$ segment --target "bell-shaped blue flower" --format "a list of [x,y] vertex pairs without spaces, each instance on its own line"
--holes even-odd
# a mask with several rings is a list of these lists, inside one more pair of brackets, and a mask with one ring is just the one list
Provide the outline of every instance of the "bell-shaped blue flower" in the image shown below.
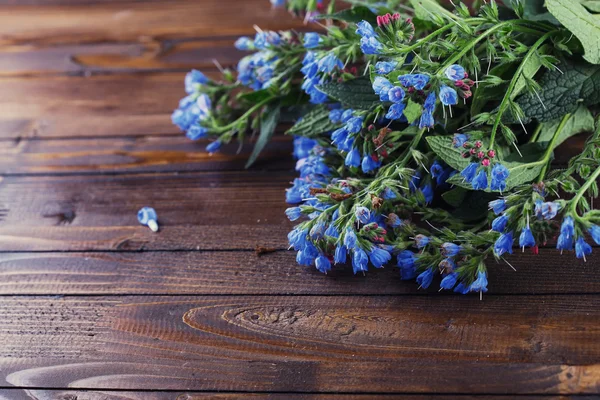
[[316,258],[315,263],[316,269],[325,274],[329,271],[331,270],[331,263],[328,258],[322,255],[320,255],[320,256]]
[[370,220],[371,214],[368,208],[367,208],[363,206],[360,206],[356,208],[355,213],[356,218],[363,224],[368,224]]
[[445,106],[450,106],[458,104],[458,95],[455,89],[452,88],[446,85],[442,85],[440,89],[439,96],[440,102]]
[[471,184],[474,190],[485,190],[488,186],[487,174],[485,170],[481,170],[477,175],[471,182]]
[[416,259],[414,253],[408,250],[405,250],[398,254],[397,259],[397,264],[400,268],[401,280],[407,280],[413,279],[417,276],[416,265]]
[[388,79],[383,77],[379,76],[374,79],[372,86],[373,90],[374,90],[375,94],[379,95],[381,101],[389,101],[389,97],[388,94],[390,90],[393,86]]
[[343,109],[338,108],[330,111],[329,116],[329,120],[333,123],[339,123],[341,122],[341,118],[344,111]]
[[586,256],[591,254],[592,252],[592,247],[586,242],[585,241],[583,237],[579,237],[576,241],[575,245],[575,249],[576,257],[581,259],[582,257],[586,262]]
[[388,95],[389,101],[393,102],[394,103],[398,103],[402,102],[405,97],[405,92],[402,88],[398,86],[394,86],[388,91]]
[[500,199],[489,202],[489,208],[497,215],[498,215],[503,212],[506,208],[506,201],[503,199]]
[[304,47],[308,49],[317,48],[322,40],[321,36],[317,33],[311,32],[304,34]]
[[541,214],[544,219],[549,220],[555,218],[560,208],[560,204],[556,202],[546,202],[541,204]]
[[457,133],[458,134],[454,134],[452,143],[454,148],[458,148],[463,147],[464,144],[469,140],[469,136],[465,134],[461,134]]
[[417,248],[421,249],[428,245],[431,239],[428,237],[422,234],[419,234],[415,236],[415,244]]
[[465,79],[465,70],[462,66],[455,64],[450,66],[445,70],[445,74],[447,78],[453,81],[455,81]]
[[302,211],[301,211],[300,207],[293,207],[285,209],[285,213],[286,215],[290,221],[295,221],[301,217],[302,215]]
[[214,153],[220,149],[221,144],[220,140],[215,140],[217,141],[212,142],[208,145],[206,147],[207,152],[210,153]]
[[397,78],[404,87],[412,87],[418,90],[422,90],[426,87],[430,80],[429,76],[425,74],[406,74]]
[[457,272],[453,272],[451,273],[446,275],[442,280],[440,284],[440,288],[447,290],[450,290],[454,288],[456,284],[458,278],[458,274]]
[[422,114],[419,121],[419,129],[426,129],[431,128],[434,126],[435,122],[433,116],[433,114],[429,111],[425,110]]
[[389,73],[393,71],[398,63],[392,62],[380,61],[376,63],[375,67],[375,71],[377,74],[384,75]]
[[507,168],[503,165],[498,163],[493,166],[491,173],[492,180],[490,188],[493,190],[502,192],[502,191],[506,190],[507,185],[505,180],[509,177],[509,172]]
[[492,222],[492,230],[498,232],[503,233],[509,220],[508,216],[504,215],[502,215],[495,218]]
[[465,181],[471,182],[475,178],[479,165],[478,163],[471,163],[461,171],[460,175],[465,179]]
[[391,260],[391,254],[387,251],[375,246],[369,254],[369,258],[372,264],[377,268],[381,268]]
[[513,231],[505,234],[501,234],[499,238],[496,241],[494,247],[494,251],[497,256],[501,256],[506,253],[512,254],[512,248],[514,239],[513,238]]
[[357,241],[357,237],[353,229],[349,228],[347,228],[344,238],[343,242],[344,246],[348,249],[353,249],[356,247]]
[[526,247],[532,247],[536,245],[535,239],[533,235],[529,226],[526,226],[522,231],[519,237],[519,246],[523,249]]
[[441,252],[444,257],[455,257],[462,250],[462,246],[449,242],[447,242],[442,244],[441,248]]
[[390,107],[385,117],[386,118],[390,120],[398,120],[402,118],[405,107],[405,103],[395,103],[390,106]]
[[469,291],[474,292],[484,292],[484,293],[488,291],[487,287],[488,283],[487,279],[486,274],[485,272],[479,271],[476,280],[470,285],[469,290]]
[[340,235],[338,230],[335,226],[334,224],[330,224],[326,230],[325,232],[325,236],[336,239],[339,238],[339,234]]
[[363,272],[367,271],[368,257],[364,250],[360,249],[361,248],[357,248],[353,250],[352,263],[354,275],[355,274],[362,271]]
[[368,22],[363,20],[363,21],[357,23],[357,28],[356,33],[360,35],[362,37],[366,37],[377,36],[376,32],[374,30],[373,26]]
[[345,165],[349,167],[359,167],[361,164],[361,157],[360,153],[357,148],[354,147],[346,156],[345,159]]
[[423,288],[426,289],[431,285],[433,278],[434,274],[433,269],[428,269],[418,275],[416,280],[419,285]]
[[434,194],[432,185],[428,183],[428,184],[423,185],[420,189],[425,199],[425,204],[430,204],[433,200]]
[[338,245],[335,249],[334,256],[334,260],[335,264],[342,264],[346,262],[347,253],[347,249],[346,247],[342,245]]
[[363,117],[353,117],[347,121],[345,126],[346,130],[350,133],[359,133],[362,129],[363,121],[364,121]]
[[389,187],[385,187],[385,188],[381,196],[384,200],[392,200],[397,198],[398,197],[396,193]]
[[383,51],[383,46],[375,36],[371,36],[369,37],[362,37],[360,41],[360,47],[362,51],[365,55],[374,55],[379,54]]
[[596,244],[600,245],[600,226],[597,225],[593,225],[589,228],[589,232],[592,238]]
[[462,282],[460,282],[454,289],[453,291],[457,293],[463,294],[463,295],[468,293],[470,292],[470,288]]
[[375,161],[372,156],[366,154],[363,158],[361,165],[362,170],[365,174],[371,172],[380,167],[381,163],[381,161]]
[[193,70],[186,74],[184,81],[185,89],[188,94],[194,93],[199,85],[208,83],[209,79],[201,72],[197,70],[193,69]]
[[237,39],[234,45],[236,49],[243,51],[246,51],[254,48],[254,45],[253,40],[246,36],[244,36]]
[[196,140],[207,137],[208,129],[197,124],[195,124],[190,127],[186,133],[186,137],[192,140]]
[[387,221],[389,226],[393,228],[395,228],[400,227],[403,223],[403,222],[398,215],[394,213],[390,213],[388,216],[388,220]]

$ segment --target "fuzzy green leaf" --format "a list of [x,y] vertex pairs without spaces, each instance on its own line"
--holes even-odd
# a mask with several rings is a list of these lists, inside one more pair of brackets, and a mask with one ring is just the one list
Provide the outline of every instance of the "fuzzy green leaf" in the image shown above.
[[269,105],[261,115],[261,124],[259,137],[247,162],[244,168],[249,168],[256,160],[274,133],[278,122],[281,108],[279,105]]
[[355,6],[355,7],[343,10],[333,14],[322,15],[317,18],[322,19],[332,19],[345,22],[352,23],[356,23],[360,22],[364,20],[368,22],[374,26],[377,22],[377,15],[372,12],[368,7],[364,6]]
[[455,188],[444,193],[442,195],[443,200],[450,205],[456,208],[460,206],[464,201],[468,191],[461,187],[455,187]]
[[566,114],[575,112],[579,104],[590,106],[600,103],[600,66],[567,61],[563,61],[559,66],[561,71],[551,70],[544,73],[539,82],[541,87],[540,98],[527,94],[517,97],[516,102],[522,109],[527,118],[527,122],[532,118],[542,122],[550,121]]
[[404,115],[407,119],[409,124],[413,123],[416,120],[421,116],[422,112],[422,106],[419,104],[414,102],[410,99],[409,99],[403,113]]
[[600,64],[600,18],[596,15],[590,13],[583,5],[576,1],[572,0],[546,0],[545,4],[549,11],[558,21],[575,35],[583,45],[585,52],[584,58],[589,62],[593,64]]
[[356,109],[368,110],[379,102],[379,97],[375,95],[369,77],[361,77],[341,83],[336,82],[332,82],[317,86],[317,89],[328,95],[331,98],[344,104],[345,106]]
[[600,0],[585,0],[581,2],[582,5],[590,11],[596,13],[600,13]]
[[452,144],[453,136],[428,136],[426,139],[428,144],[432,151],[449,166],[456,170],[460,171],[468,165],[470,161],[462,156],[464,149],[460,148],[455,148]]
[[285,133],[288,135],[294,135],[308,137],[314,137],[323,133],[332,131],[340,127],[340,124],[336,124],[330,121],[329,116],[329,110],[323,106],[318,106],[309,112]]
[[[555,147],[559,145],[572,136],[585,132],[590,132],[594,131],[594,117],[587,107],[580,106],[567,122],[560,133],[555,143]],[[537,141],[540,142],[550,142],[559,126],[562,118],[561,118],[544,123],[539,137]]]
[[439,16],[443,16],[451,20],[455,20],[459,18],[458,17],[446,9],[441,6],[438,1],[432,0],[409,0],[415,11],[415,16],[419,19],[427,21],[435,21]]
[[557,19],[544,7],[545,0],[528,0],[523,2],[524,16],[525,19],[536,21],[543,21],[552,23],[558,25],[559,23]]

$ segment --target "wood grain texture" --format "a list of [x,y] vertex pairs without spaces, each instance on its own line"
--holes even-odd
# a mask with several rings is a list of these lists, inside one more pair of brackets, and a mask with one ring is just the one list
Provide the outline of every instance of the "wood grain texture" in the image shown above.
[[0,378],[7,385],[22,387],[107,389],[188,390],[285,391],[370,393],[374,387],[381,393],[464,393],[465,389],[475,393],[506,393],[508,389],[517,394],[598,394],[600,345],[596,339],[600,328],[600,295],[568,296],[488,296],[481,302],[461,296],[339,297],[308,297],[282,296],[256,297],[64,297],[4,297],[0,315],[2,346],[0,350]]
[[[419,289],[415,281],[401,281],[397,268],[391,265],[384,269],[372,269],[365,275],[354,275],[350,266],[335,266],[327,276],[314,269],[300,266],[295,261],[295,253],[284,251],[258,256],[251,252],[225,251],[221,252],[156,252],[132,253],[0,253],[0,295],[114,295],[118,294],[173,295],[191,294],[202,295],[233,295],[237,294],[270,295],[400,295],[418,294],[438,295],[439,276],[428,290]],[[587,263],[568,256],[558,257],[556,250],[542,249],[541,255],[517,254],[509,258],[517,273],[504,264],[489,263],[489,294],[549,294],[600,293],[600,279],[597,273],[600,263],[597,257],[590,257]]]
[[302,20],[294,19],[284,10],[271,8],[262,0],[247,0],[236,2],[234,8],[218,0],[132,1],[113,1],[37,2],[31,5],[23,4],[5,5],[0,8],[0,45],[34,44],[38,46],[71,43],[130,42],[141,42],[149,40],[242,35],[251,32],[254,24],[275,30],[302,27]]
[[[243,170],[255,144],[254,140],[248,140],[241,146],[236,141],[222,147],[218,152],[211,155],[204,150],[209,140],[191,141],[182,134],[178,136],[152,136],[105,138],[89,138],[58,140],[47,140],[27,139],[16,141],[0,141],[0,174],[71,174],[100,173],[155,172],[235,170]],[[273,137],[252,167],[252,171],[263,169],[275,170],[282,169],[290,170],[294,168],[292,137],[281,135]]]
[[180,393],[176,392],[120,391],[59,390],[17,389],[0,389],[0,400],[233,400],[237,399],[260,400],[364,400],[372,399],[377,400],[503,400],[511,399],[522,400],[568,400],[572,399],[583,400],[594,400],[592,396],[521,396],[517,395],[505,396],[473,395],[437,395],[415,394],[406,395],[400,394],[311,394],[285,393],[240,393],[208,392],[204,393],[194,392]]
[[[206,173],[145,174],[110,176],[5,177],[0,183],[0,251],[21,250],[120,250],[149,250],[254,249],[257,245],[280,248],[287,247],[287,234],[292,225],[285,217],[284,189],[295,176],[288,172],[218,172]],[[157,234],[137,223],[136,214],[142,206],[153,206],[158,213],[160,230]]]

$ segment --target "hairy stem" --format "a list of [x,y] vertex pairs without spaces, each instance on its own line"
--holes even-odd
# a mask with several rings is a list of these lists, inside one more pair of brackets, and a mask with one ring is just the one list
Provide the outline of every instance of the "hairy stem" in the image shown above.
[[579,202],[593,183],[600,177],[600,165],[594,172],[587,180],[585,184],[579,189],[575,196],[571,201],[570,208],[571,212],[577,217],[577,206]]
[[548,146],[544,155],[543,159],[544,165],[539,175],[538,182],[542,182],[544,178],[550,164],[550,158],[557,140],[569,119],[571,118],[571,114],[566,114],[561,121]]

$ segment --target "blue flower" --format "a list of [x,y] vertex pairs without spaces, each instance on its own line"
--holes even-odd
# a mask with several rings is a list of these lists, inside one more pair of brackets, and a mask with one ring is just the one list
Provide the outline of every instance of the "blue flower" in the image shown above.
[[319,143],[315,140],[304,137],[299,136],[294,138],[294,148],[293,154],[296,159],[298,159],[309,157],[311,150]]
[[432,178],[435,178],[443,174],[444,172],[444,168],[436,159],[433,164],[430,167],[430,173]]
[[305,248],[307,243],[307,237],[308,231],[305,229],[295,228],[289,232],[288,236],[288,240],[291,248],[292,246],[296,250],[301,250]]
[[335,264],[342,264],[346,262],[347,251],[346,247],[342,245],[338,245],[335,250],[334,256],[334,260]]
[[345,165],[349,167],[359,167],[361,164],[361,157],[360,153],[357,148],[354,147],[346,156],[345,159]]
[[320,255],[320,256],[316,258],[315,263],[316,269],[325,274],[329,271],[331,270],[331,263],[328,258],[322,255]]
[[360,47],[363,53],[367,55],[371,55],[380,54],[383,49],[383,45],[379,42],[377,38],[373,36],[368,37],[362,37],[360,41]]
[[193,69],[193,70],[186,74],[184,81],[185,89],[186,93],[190,94],[195,92],[198,85],[208,83],[209,79],[201,72],[197,70]]
[[557,245],[557,249],[563,251],[561,250],[566,250],[568,251],[573,250],[573,237],[565,234],[561,233],[558,238]]
[[509,176],[509,172],[507,168],[501,164],[497,162],[492,169],[491,174],[492,180],[491,185],[491,189],[502,192],[506,189],[506,180]]
[[574,221],[572,217],[570,216],[566,216],[563,220],[563,222],[560,229],[560,234],[564,234],[568,237],[572,237],[574,234]]
[[456,270],[457,266],[453,259],[451,258],[444,258],[438,265],[439,269],[443,272],[447,274],[448,274]]
[[362,129],[363,121],[363,117],[353,117],[347,121],[345,126],[346,130],[350,133],[359,133]]
[[499,238],[496,241],[494,247],[494,251],[497,256],[500,256],[507,252],[512,255],[512,248],[514,239],[513,238],[513,232],[510,232],[506,234],[501,234]]
[[300,208],[301,207],[293,207],[285,209],[285,213],[286,215],[290,221],[294,221],[298,219],[302,216],[302,212]]
[[391,254],[387,251],[378,247],[374,247],[369,254],[370,262],[377,268],[381,268],[387,263],[391,260]]
[[301,265],[308,266],[312,266],[315,261],[318,255],[318,251],[312,244],[308,243],[302,250],[298,251],[296,259],[297,263]]
[[324,235],[324,232],[326,228],[325,224],[323,221],[319,221],[315,224],[314,224],[310,231],[309,235],[310,235],[311,239],[316,240],[322,239]]
[[332,109],[329,114],[329,118],[332,123],[340,123],[342,118],[343,110],[341,109]]
[[432,113],[429,111],[425,110],[422,114],[420,119],[419,122],[419,127],[420,129],[431,128],[433,127],[435,122]]
[[330,73],[336,68],[343,68],[343,64],[339,58],[332,53],[327,53],[327,55],[320,59],[318,62],[319,71],[323,72]]
[[286,4],[286,0],[270,0],[271,4],[275,7],[281,7],[285,5]]
[[450,66],[446,69],[445,74],[447,78],[453,81],[461,80],[465,78],[465,70],[462,66],[455,64]]
[[349,228],[347,228],[346,233],[344,237],[343,243],[346,248],[349,249],[353,249],[356,247],[357,241],[357,237],[353,229]]
[[388,223],[390,227],[395,228],[400,227],[403,223],[403,222],[399,217],[398,215],[394,213],[390,213],[388,216]]
[[375,161],[372,156],[366,154],[363,158],[361,165],[362,170],[365,174],[371,172],[380,167],[381,163],[381,161]]
[[337,228],[332,224],[330,224],[326,230],[324,235],[336,239],[339,238],[339,232]]
[[309,32],[304,35],[304,47],[308,49],[317,48],[322,40],[319,34],[313,32]]
[[461,171],[460,175],[468,182],[472,182],[476,175],[479,165],[478,163],[471,163]]
[[281,39],[277,33],[272,31],[262,31],[256,33],[255,37],[254,42],[255,47],[260,50],[263,50],[272,45],[275,46],[280,45]]
[[453,272],[451,273],[446,275],[442,280],[440,284],[440,288],[448,290],[450,290],[454,288],[456,284],[458,278],[458,274],[457,272]]
[[474,190],[484,190],[486,189],[488,185],[487,174],[485,170],[481,170],[477,175],[471,182],[472,186]]
[[405,250],[398,254],[397,259],[397,265],[400,267],[401,279],[406,280],[414,279],[416,277],[417,273],[415,265],[415,256],[413,252]]
[[600,227],[597,225],[592,225],[589,230],[589,232],[593,239],[595,243],[600,245]]
[[358,23],[357,24],[357,28],[356,33],[360,35],[362,37],[368,37],[377,36],[376,32],[374,30],[372,25],[368,22],[364,20]]
[[413,87],[417,90],[423,90],[429,82],[430,78],[428,75],[422,74],[406,74],[408,75],[403,75],[398,78],[399,82],[405,87]]
[[254,45],[253,41],[248,37],[244,36],[237,39],[234,45],[236,49],[243,51],[246,51],[251,49],[255,46]]
[[402,118],[405,107],[405,103],[395,103],[390,106],[390,107],[385,117],[386,118],[390,120],[397,120]]
[[470,285],[469,290],[469,291],[474,292],[486,292],[488,291],[487,287],[488,283],[487,279],[486,274],[485,272],[479,271],[476,280]]
[[428,269],[418,275],[416,280],[419,285],[423,288],[426,289],[431,285],[433,278],[434,272],[433,274],[433,269]]
[[360,249],[361,248],[357,248],[353,250],[352,264],[354,273],[354,274],[358,273],[360,271],[367,271],[368,258],[367,255],[364,250]]
[[454,257],[461,251],[462,247],[453,243],[449,242],[447,242],[442,244],[441,248],[441,252],[444,257]]
[[434,92],[431,92],[427,97],[424,103],[423,107],[425,111],[432,113],[434,112],[436,103],[436,97]]
[[347,123],[353,116],[354,110],[350,109],[346,109],[342,114],[341,121],[343,123]]
[[458,104],[458,95],[455,89],[445,85],[442,85],[440,89],[439,96],[439,98],[442,104],[446,106],[449,106]]
[[394,70],[395,66],[396,67],[397,63],[393,62],[380,61],[376,63],[375,68],[375,72],[378,74],[384,75],[389,73]]
[[208,129],[197,124],[195,124],[190,127],[186,133],[186,137],[192,140],[198,140],[198,139],[206,137],[208,132]]
[[489,202],[489,206],[492,211],[497,215],[498,215],[503,212],[506,208],[506,203],[504,199],[500,199]]
[[431,184],[425,184],[424,186],[420,188],[421,192],[425,198],[425,202],[426,204],[430,204],[433,200],[434,192],[433,194],[433,189]]
[[373,90],[374,90],[375,94],[379,95],[381,101],[389,101],[389,97],[388,94],[390,90],[393,86],[388,79],[379,76],[374,79],[372,86]]
[[208,153],[213,153],[219,150],[221,143],[219,140],[215,140],[217,141],[212,142],[208,145],[207,145],[206,149]]
[[519,238],[519,246],[524,249],[526,247],[532,247],[536,245],[535,239],[533,235],[529,226],[526,226],[522,231]]
[[381,196],[384,200],[390,200],[395,199],[398,197],[394,191],[389,187],[385,187],[385,188]]
[[356,218],[363,224],[368,224],[371,216],[369,209],[363,206],[360,206],[356,208],[355,213]]
[[421,249],[425,247],[429,244],[430,240],[430,238],[422,234],[419,234],[415,236],[415,243],[417,247],[417,248]]
[[454,148],[464,147],[462,146],[469,140],[469,136],[465,134],[460,134],[456,133],[458,134],[454,134],[453,141],[452,143]]
[[586,260],[585,256],[591,254],[592,250],[591,246],[587,243],[585,241],[583,237],[579,237],[576,242],[575,247],[576,257],[578,258],[582,258]]
[[559,203],[555,202],[546,202],[541,204],[541,214],[544,219],[549,220],[553,219],[557,214],[560,207]]
[[505,229],[509,219],[507,215],[501,215],[494,219],[492,223],[492,230],[502,233]]
[[394,103],[398,103],[402,102],[405,96],[405,92],[402,88],[398,86],[394,86],[388,91],[388,95],[389,101],[393,102]]
[[303,181],[301,179],[295,178],[293,184],[292,188],[286,189],[286,202],[292,204],[297,204],[302,202],[303,197],[301,191],[303,185]]

